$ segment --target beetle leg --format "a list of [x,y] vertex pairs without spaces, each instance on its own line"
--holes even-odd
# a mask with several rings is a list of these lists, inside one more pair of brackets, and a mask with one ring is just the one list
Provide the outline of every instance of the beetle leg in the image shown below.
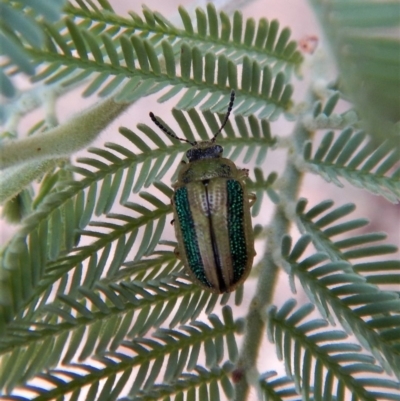
[[175,256],[179,259],[180,259],[180,254],[178,248],[179,247],[175,247],[174,252]]
[[170,223],[172,225],[174,225],[175,219],[172,219]]
[[252,207],[255,203],[257,199],[257,198],[256,194],[252,193],[251,193],[248,195],[249,199],[249,206]]
[[237,179],[239,180],[247,178],[249,175],[249,170],[247,169],[240,169],[239,168],[238,173]]

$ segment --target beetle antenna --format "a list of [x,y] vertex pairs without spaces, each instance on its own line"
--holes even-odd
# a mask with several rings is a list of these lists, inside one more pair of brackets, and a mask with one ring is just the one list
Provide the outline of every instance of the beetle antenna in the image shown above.
[[226,114],[221,126],[215,134],[211,141],[213,142],[217,139],[216,138],[225,126],[228,120],[234,104],[235,96],[235,91],[233,90],[231,91],[230,100]]
[[171,137],[188,143],[195,147],[196,143],[192,143],[192,142],[184,138],[180,138],[173,133],[169,130],[161,123],[158,120],[155,115],[151,112],[150,111],[149,115],[152,121],[166,134]]

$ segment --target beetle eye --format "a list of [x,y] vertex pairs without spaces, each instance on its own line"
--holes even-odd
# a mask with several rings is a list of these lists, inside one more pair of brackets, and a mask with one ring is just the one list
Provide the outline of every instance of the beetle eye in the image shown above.
[[223,149],[222,146],[218,145],[216,145],[216,149],[219,154],[222,154],[223,153]]

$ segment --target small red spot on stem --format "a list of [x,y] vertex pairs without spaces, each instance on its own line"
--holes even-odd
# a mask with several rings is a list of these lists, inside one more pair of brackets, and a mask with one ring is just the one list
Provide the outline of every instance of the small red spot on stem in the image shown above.
[[233,383],[235,384],[241,381],[244,375],[244,373],[243,369],[237,368],[238,369],[234,369],[231,374],[232,380]]
[[315,35],[307,35],[300,39],[298,43],[300,48],[302,52],[309,54],[313,54],[316,49],[318,45],[318,37]]

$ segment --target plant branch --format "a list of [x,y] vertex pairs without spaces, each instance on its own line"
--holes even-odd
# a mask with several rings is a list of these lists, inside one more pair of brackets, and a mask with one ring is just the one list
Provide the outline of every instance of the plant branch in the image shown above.
[[[297,170],[294,160],[289,156],[281,181],[282,187],[280,194],[281,202],[277,207],[269,228],[269,232],[266,249],[262,258],[256,293],[251,302],[249,311],[246,317],[246,329],[243,344],[237,365],[237,369],[243,374],[243,379],[236,384],[236,400],[247,400],[250,384],[255,384],[258,377],[253,377],[252,375],[256,369],[257,359],[260,354],[260,347],[265,330],[265,309],[272,301],[277,280],[279,266],[276,264],[274,254],[280,249],[282,236],[288,233],[291,221],[287,217],[285,210],[288,205],[296,201],[304,173]],[[305,129],[301,119],[299,120],[295,127],[293,134],[293,148],[289,150],[289,155],[301,154],[304,142],[310,138],[310,132]],[[314,99],[309,99],[308,104],[313,105]]]
[[52,159],[41,161],[33,161],[6,169],[0,177],[0,204],[2,204],[18,195],[19,193],[33,181],[41,177],[47,172],[57,166],[57,164],[63,159],[59,158]]
[[89,145],[107,125],[108,125],[122,112],[129,106],[129,103],[116,103],[113,98],[108,98],[85,111],[71,120],[44,133],[36,135],[16,141],[11,141],[3,146],[0,151],[0,168],[3,169],[22,164],[31,161],[41,161],[50,159],[66,157]]

